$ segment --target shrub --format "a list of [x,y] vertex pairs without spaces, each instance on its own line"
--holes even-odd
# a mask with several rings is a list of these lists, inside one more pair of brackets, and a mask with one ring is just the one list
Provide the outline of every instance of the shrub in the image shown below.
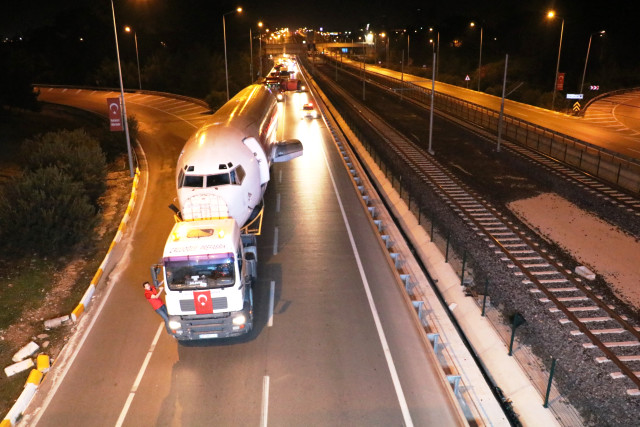
[[74,180],[54,165],[26,172],[22,175],[9,180],[0,199],[0,234],[5,250],[10,250],[15,255],[26,255],[34,252],[44,255],[59,255],[82,240],[88,238],[92,229],[96,223],[96,208],[92,206],[81,183]]
[[[122,154],[127,153],[127,148],[125,131],[111,132],[107,123],[104,130],[104,136],[100,138],[101,140],[101,146],[108,162],[112,162]],[[139,127],[138,120],[133,116],[128,116],[128,123],[131,147],[133,152],[135,146],[135,142],[139,133]]]
[[96,206],[98,199],[106,189],[106,160],[98,142],[81,129],[73,131],[65,131],[51,132],[38,136],[31,140],[27,140],[23,143],[22,152],[26,169],[33,171],[51,166],[55,166],[59,170],[69,175],[71,179],[81,184],[85,190],[90,202]]

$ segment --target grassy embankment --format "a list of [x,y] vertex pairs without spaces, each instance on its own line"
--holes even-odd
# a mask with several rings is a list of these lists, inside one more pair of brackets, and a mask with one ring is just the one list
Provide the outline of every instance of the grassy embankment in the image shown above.
[[[81,298],[102,260],[117,230],[119,219],[127,206],[130,187],[128,172],[123,170],[124,163],[121,159],[109,165],[108,191],[117,191],[114,197],[104,198],[116,201],[110,206],[101,206],[102,211],[116,209],[114,220],[109,222],[104,233],[96,233],[93,238],[71,252],[55,258],[46,258],[35,255],[17,258],[5,253],[0,258],[0,367],[4,368],[13,363],[11,359],[17,350],[39,335],[44,333],[49,336],[35,340],[40,345],[49,340],[48,348],[40,349],[53,358],[58,354],[71,330],[70,326],[50,331],[44,331],[44,320],[70,313]],[[70,130],[81,128],[98,137],[106,132],[104,119],[83,111],[59,106],[45,105],[41,112],[13,111],[0,117],[0,191],[10,177],[19,175],[21,168],[19,157],[21,142],[38,134],[65,129]],[[29,372],[25,371],[8,378],[3,372],[0,376],[0,417],[4,417],[21,392]],[[64,292],[55,292],[53,287],[66,280]]]

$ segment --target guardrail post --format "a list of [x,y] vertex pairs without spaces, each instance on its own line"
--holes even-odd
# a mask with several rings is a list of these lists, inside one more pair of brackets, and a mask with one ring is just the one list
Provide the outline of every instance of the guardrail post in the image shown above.
[[515,336],[515,332],[517,327],[525,323],[526,321],[523,316],[519,313],[515,313],[513,317],[512,328],[512,332],[510,342],[508,355],[512,357],[512,349]]
[[447,234],[446,245],[445,259],[445,263],[448,263],[448,259],[449,249],[450,237],[451,233],[450,230]]
[[433,242],[434,224],[434,221],[433,216],[432,214],[431,221],[431,225],[430,238],[430,242]]
[[466,249],[463,254],[462,270],[461,275],[461,286],[464,286],[464,278],[466,262],[466,258],[467,254]]
[[485,312],[486,300],[488,291],[488,287],[489,283],[487,278],[485,281],[485,285],[483,299],[482,309],[481,316],[483,317],[485,316]]
[[453,391],[456,396],[459,397],[459,387],[460,379],[461,379],[460,375],[448,375],[447,378],[448,382],[453,386]]
[[557,360],[556,359],[552,357],[552,364],[547,388],[545,396],[545,400],[543,406],[544,408],[548,408],[548,404],[550,392],[551,391],[552,381],[554,373]]

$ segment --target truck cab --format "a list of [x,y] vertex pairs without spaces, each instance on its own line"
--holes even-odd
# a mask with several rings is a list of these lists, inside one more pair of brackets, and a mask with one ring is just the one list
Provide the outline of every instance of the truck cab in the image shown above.
[[231,218],[179,222],[175,224],[166,244],[161,264],[153,268],[152,275],[156,283],[159,276],[164,281],[170,333],[178,340],[189,340],[232,337],[245,334],[251,330],[253,325],[253,299],[252,286],[256,276],[257,253],[255,235],[242,235],[236,221]]

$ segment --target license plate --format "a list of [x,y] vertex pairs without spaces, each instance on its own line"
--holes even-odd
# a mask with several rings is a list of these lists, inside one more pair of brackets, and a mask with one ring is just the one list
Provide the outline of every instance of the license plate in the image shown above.
[[199,338],[204,339],[213,338],[217,338],[218,336],[218,334],[216,333],[213,333],[209,334],[203,334],[199,335]]

